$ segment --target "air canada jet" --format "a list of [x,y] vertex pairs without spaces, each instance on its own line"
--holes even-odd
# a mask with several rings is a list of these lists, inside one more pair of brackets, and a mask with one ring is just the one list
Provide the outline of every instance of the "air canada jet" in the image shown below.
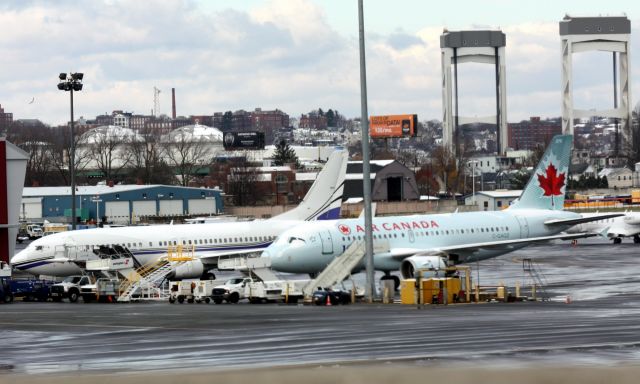
[[338,219],[340,212],[348,155],[347,150],[336,150],[330,157],[301,203],[295,208],[271,219],[264,220],[209,223],[185,225],[167,225],[109,228],[99,228],[56,233],[34,241],[11,259],[13,267],[35,275],[64,276],[84,273],[83,267],[87,260],[94,260],[106,254],[123,254],[134,259],[135,265],[147,265],[167,255],[169,248],[180,246],[196,258],[179,266],[173,272],[175,278],[214,278],[211,270],[216,268],[219,259],[233,256],[260,252],[274,241],[280,233],[305,221]]
[[[391,276],[390,272],[400,270],[403,278],[412,278],[416,269],[441,267],[491,258],[507,253],[534,243],[560,239],[573,239],[588,236],[582,233],[568,235],[561,232],[576,224],[615,217],[621,214],[609,214],[587,217],[563,210],[564,198],[572,141],[572,135],[554,137],[518,201],[505,210],[493,212],[476,212],[379,217],[373,219],[374,269],[385,272],[383,279],[399,280],[397,276]],[[309,222],[286,231],[270,246],[263,252],[262,257],[271,257],[271,267],[276,271],[313,274],[320,272],[335,258],[340,256],[355,242],[364,240],[365,232],[363,218],[322,222]],[[364,268],[364,260],[354,268],[359,271]]]

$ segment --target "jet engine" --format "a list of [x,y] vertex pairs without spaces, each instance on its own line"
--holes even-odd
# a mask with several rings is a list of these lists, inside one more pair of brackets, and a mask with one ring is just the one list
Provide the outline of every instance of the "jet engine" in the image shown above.
[[440,255],[427,255],[423,256],[412,256],[403,260],[400,267],[400,272],[403,279],[408,279],[415,278],[415,271],[418,269],[443,270],[448,267],[447,257]]
[[180,279],[199,278],[204,275],[205,269],[203,263],[199,260],[192,260],[180,265],[175,268],[172,274],[172,278],[176,279]]
[[629,225],[640,225],[640,215],[628,215],[624,218],[624,222]]

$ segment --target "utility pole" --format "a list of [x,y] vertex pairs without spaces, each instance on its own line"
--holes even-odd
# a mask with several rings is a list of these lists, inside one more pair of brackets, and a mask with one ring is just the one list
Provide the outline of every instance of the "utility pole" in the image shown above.
[[365,239],[366,277],[366,289],[365,294],[369,303],[373,303],[375,296],[375,286],[373,250],[372,227],[371,192],[370,167],[369,135],[367,97],[366,74],[365,51],[364,21],[363,8],[363,0],[358,0],[359,28],[360,71],[361,101],[361,118],[362,140],[363,166],[363,187],[364,209]]

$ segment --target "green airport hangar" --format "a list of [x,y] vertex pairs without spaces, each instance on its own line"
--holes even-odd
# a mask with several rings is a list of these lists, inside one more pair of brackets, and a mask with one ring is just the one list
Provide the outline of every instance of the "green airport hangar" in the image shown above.
[[[222,214],[223,208],[222,190],[214,189],[159,185],[98,185],[96,186],[76,186],[76,216],[83,222],[104,222],[118,224],[135,224],[149,222],[161,222],[184,217]],[[20,209],[20,219],[29,222],[42,222],[46,220],[50,222],[71,223],[71,207],[72,203],[71,188],[67,187],[24,187]]]

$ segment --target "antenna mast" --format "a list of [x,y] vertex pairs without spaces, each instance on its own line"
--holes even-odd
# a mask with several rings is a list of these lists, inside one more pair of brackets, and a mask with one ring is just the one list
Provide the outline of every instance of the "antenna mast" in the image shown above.
[[161,90],[154,86],[154,106],[153,113],[154,117],[158,117],[159,115],[159,103],[160,105],[159,96]]

